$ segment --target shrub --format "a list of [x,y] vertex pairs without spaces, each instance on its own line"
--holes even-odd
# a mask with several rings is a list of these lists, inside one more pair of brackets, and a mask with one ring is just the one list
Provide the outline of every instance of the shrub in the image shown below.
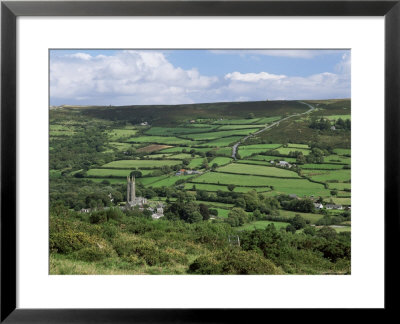
[[107,221],[107,215],[105,211],[99,211],[95,212],[92,212],[89,218],[89,220],[92,224],[96,224],[103,223]]
[[106,245],[103,246],[103,245],[99,243],[94,246],[89,247],[76,251],[73,255],[76,259],[89,262],[100,261],[104,260],[106,258],[113,256],[115,256],[115,252],[111,248]]
[[283,272],[269,260],[254,252],[249,252],[238,250],[231,250],[222,252],[204,255],[196,259],[189,267],[188,272],[194,274],[280,274]]
[[100,236],[99,228],[95,227],[91,229],[91,225],[78,222],[73,222],[52,217],[50,219],[49,244],[50,251],[67,254],[84,248],[94,247],[97,242],[103,241]]

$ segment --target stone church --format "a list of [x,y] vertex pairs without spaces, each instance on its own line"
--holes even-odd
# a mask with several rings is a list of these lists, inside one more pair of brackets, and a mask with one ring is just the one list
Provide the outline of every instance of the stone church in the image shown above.
[[127,179],[127,199],[126,206],[127,208],[131,208],[135,206],[143,207],[144,204],[147,204],[147,199],[143,197],[136,197],[136,193],[135,178],[134,176],[128,176]]

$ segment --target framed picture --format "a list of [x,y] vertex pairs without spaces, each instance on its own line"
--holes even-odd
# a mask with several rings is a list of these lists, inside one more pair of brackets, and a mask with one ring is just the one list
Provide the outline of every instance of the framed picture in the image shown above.
[[[143,1],[107,2],[54,1],[38,2],[2,1],[1,12],[1,144],[1,321],[6,323],[33,322],[217,322],[236,321],[238,313],[262,312],[278,308],[371,308],[393,310],[394,302],[389,296],[398,283],[389,257],[397,254],[394,239],[398,233],[398,216],[399,112],[400,5],[398,1]],[[369,293],[363,291],[368,281]]]

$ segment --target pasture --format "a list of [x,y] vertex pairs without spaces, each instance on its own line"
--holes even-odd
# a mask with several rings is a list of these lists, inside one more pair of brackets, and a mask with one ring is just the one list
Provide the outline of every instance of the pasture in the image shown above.
[[207,126],[200,128],[178,127],[174,127],[170,128],[166,127],[152,127],[144,132],[146,135],[159,136],[166,136],[186,134],[197,133],[210,132],[216,128],[216,126]]
[[296,179],[275,178],[269,177],[252,175],[232,174],[216,172],[208,172],[192,180],[192,182],[197,183],[220,184],[226,185],[233,184],[237,186],[253,187],[261,187],[265,188],[272,186],[277,193],[294,194],[301,196],[309,196],[313,195],[326,196],[330,196],[329,190],[325,189],[323,185],[318,183],[314,183],[302,178]]
[[137,152],[144,152],[149,153],[161,150],[164,150],[168,148],[170,148],[172,147],[168,145],[164,145],[152,144],[138,149]]
[[227,164],[231,162],[232,162],[232,158],[224,157],[216,157],[208,164],[212,166],[213,164],[217,164],[218,166],[222,166]]
[[284,157],[275,156],[269,155],[255,155],[257,156],[253,156],[249,159],[253,160],[264,161],[270,162],[271,160],[273,161],[275,160],[286,161],[290,163],[292,162],[294,163],[296,162],[296,158]]
[[236,228],[239,231],[251,231],[257,229],[265,229],[268,225],[273,224],[278,230],[282,228],[286,228],[289,224],[290,223],[273,221],[259,220],[261,221],[256,221],[248,223]]
[[232,173],[243,174],[258,175],[274,177],[291,178],[301,178],[298,174],[292,171],[287,170],[270,166],[252,165],[237,163],[233,163],[226,166],[218,168],[217,171],[219,172]]
[[351,153],[351,150],[349,149],[345,149],[337,148],[333,150],[334,153],[340,155],[349,155],[350,157]]
[[[131,170],[127,169],[91,169],[86,172],[88,177],[96,177],[100,178],[115,177],[126,178],[131,172]],[[153,171],[149,170],[139,170],[142,174],[144,176],[149,174]]]
[[290,143],[286,145],[288,146],[286,147],[293,148],[308,149],[309,149],[309,146],[306,144],[296,144]]
[[259,121],[261,119],[259,118],[253,118],[251,119],[226,119],[220,120],[213,122],[213,124],[226,125],[230,125],[253,124]]
[[180,176],[170,176],[148,184],[149,185],[152,187],[161,187],[165,186],[167,187],[175,185],[176,182],[183,179],[188,180],[194,176],[192,175],[184,175]]
[[332,198],[332,199],[335,204],[346,206],[350,206],[351,204],[351,198],[339,198],[336,197]]
[[167,144],[188,145],[195,144],[196,142],[186,139],[179,138],[170,136],[148,136],[144,136],[134,137],[127,140],[126,141],[126,142],[135,143],[147,143],[160,144],[164,144],[169,145]]
[[284,210],[280,210],[279,213],[280,213],[280,217],[284,217],[289,219],[293,218],[297,215],[299,215],[306,220],[310,221],[311,224],[314,224],[324,216],[320,214],[296,212],[292,211]]
[[330,171],[322,170],[303,170],[303,173],[315,181],[325,182],[329,181],[336,180],[340,182],[345,182],[351,179],[351,170],[346,169],[346,170],[342,169],[344,170],[328,170]]
[[196,158],[192,159],[187,167],[190,169],[196,169],[200,168],[204,161],[204,158]]
[[[202,190],[211,192],[215,192],[219,191],[228,192],[230,191],[226,185],[205,184],[188,182],[189,183],[186,183],[184,188],[187,190],[193,190],[193,186],[194,184],[196,190]],[[235,187],[233,191],[234,192],[246,193],[250,191],[255,190],[258,192],[266,192],[270,190],[270,188],[256,187]]]
[[290,152],[295,152],[295,151],[303,153],[303,155],[308,155],[311,151],[308,149],[286,147],[282,147],[276,150],[283,155],[289,155]]
[[229,146],[241,140],[242,138],[242,136],[228,136],[230,137],[217,138],[219,139],[212,140],[205,143],[199,145],[199,146],[208,147],[220,147]]
[[107,131],[107,134],[110,140],[113,141],[117,141],[127,139],[136,135],[138,131],[139,130],[133,129],[112,129],[111,131]]
[[225,125],[218,127],[219,132],[220,131],[225,130],[232,130],[245,129],[250,128],[259,129],[263,127],[263,125],[253,125],[249,124],[251,125]]
[[343,165],[338,164],[334,164],[322,163],[320,164],[306,164],[300,165],[298,166],[302,169],[319,170],[338,170],[343,169]]
[[351,158],[349,157],[345,157],[336,155],[332,154],[334,155],[324,156],[324,162],[326,163],[330,163],[347,164],[351,164]]
[[216,131],[207,133],[190,134],[186,135],[182,135],[182,137],[197,141],[201,141],[218,139],[224,137],[242,135],[244,136],[256,131],[253,129],[242,129],[240,130]]
[[143,168],[148,169],[155,168],[159,168],[166,165],[168,166],[172,166],[176,165],[181,164],[181,161],[175,160],[118,160],[106,164],[102,166],[103,168],[124,169],[131,169],[133,170],[137,168]]
[[333,115],[325,116],[323,117],[331,121],[338,120],[340,117],[343,120],[351,119],[351,115],[347,114],[343,115]]

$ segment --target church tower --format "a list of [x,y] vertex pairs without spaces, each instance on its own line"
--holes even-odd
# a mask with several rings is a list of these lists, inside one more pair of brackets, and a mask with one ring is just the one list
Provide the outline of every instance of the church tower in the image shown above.
[[134,202],[136,198],[135,189],[135,178],[133,175],[132,177],[128,176],[127,179],[127,203]]

